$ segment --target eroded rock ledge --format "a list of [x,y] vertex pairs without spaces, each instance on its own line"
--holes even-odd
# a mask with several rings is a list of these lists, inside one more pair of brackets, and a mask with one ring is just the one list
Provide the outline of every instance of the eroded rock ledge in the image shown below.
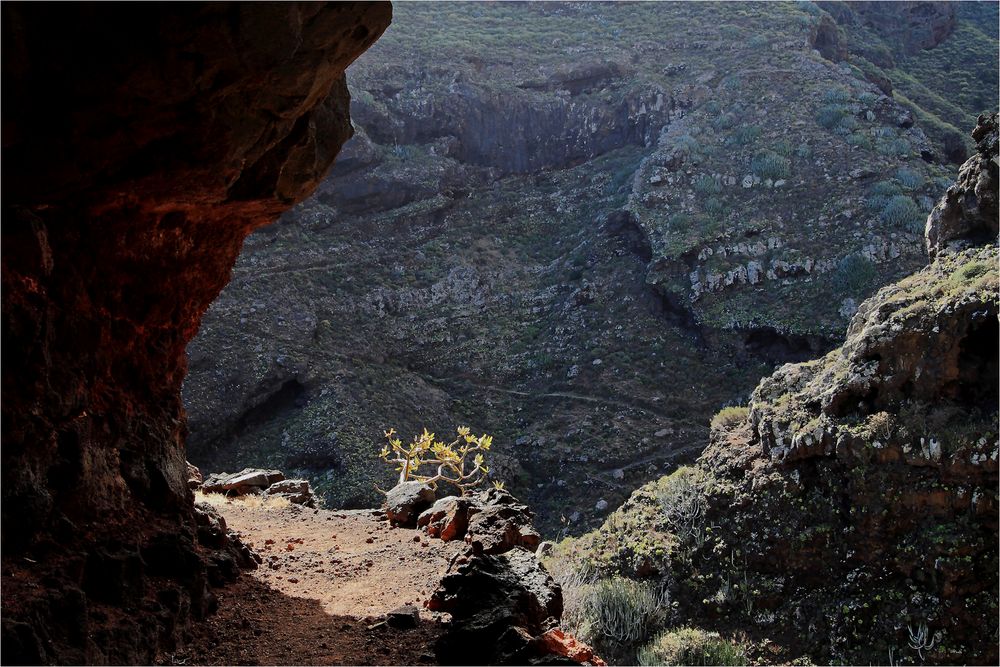
[[198,4],[176,5],[7,5],[3,6],[4,89],[3,328],[3,569],[4,661],[150,664],[158,648],[176,643],[190,617],[202,616],[212,605],[197,547],[183,452],[185,425],[179,393],[185,369],[184,347],[197,330],[202,313],[227,280],[245,235],[312,191],[351,132],[344,69],[386,29],[392,12],[389,3]]

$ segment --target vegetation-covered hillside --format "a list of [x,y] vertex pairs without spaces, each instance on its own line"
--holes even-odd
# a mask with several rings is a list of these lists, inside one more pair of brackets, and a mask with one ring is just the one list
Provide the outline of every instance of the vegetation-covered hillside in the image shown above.
[[[331,506],[370,506],[392,473],[376,458],[383,430],[447,432],[460,423],[495,434],[493,474],[536,509],[542,530],[579,533],[600,523],[633,489],[693,458],[707,442],[709,418],[722,406],[744,403],[756,382],[782,362],[804,360],[831,349],[859,304],[879,288],[923,266],[922,221],[955,173],[919,118],[847,57],[846,28],[813,3],[443,3],[402,3],[387,34],[350,70],[356,135],[317,195],[247,241],[243,256],[189,351],[191,371],[184,393],[190,422],[189,457],[208,471],[267,465],[309,477]],[[902,71],[963,35],[961,27],[934,49],[892,61]],[[972,100],[934,89],[967,115]],[[871,44],[884,48],[885,40],[872,31]]]

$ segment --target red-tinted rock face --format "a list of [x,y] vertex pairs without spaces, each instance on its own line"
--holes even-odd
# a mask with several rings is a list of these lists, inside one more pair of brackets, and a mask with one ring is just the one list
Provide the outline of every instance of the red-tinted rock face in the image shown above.
[[[185,369],[184,347],[197,330],[202,313],[225,283],[245,235],[312,191],[351,132],[344,68],[378,37],[391,20],[389,3],[255,4],[4,6],[3,417],[4,657],[28,660],[150,662],[159,644],[168,645],[189,614],[205,611],[203,578],[198,569],[183,447],[185,428],[179,392]],[[95,603],[150,611],[101,621]],[[109,595],[105,583],[116,578],[130,583]],[[149,574],[172,583],[146,581]]]

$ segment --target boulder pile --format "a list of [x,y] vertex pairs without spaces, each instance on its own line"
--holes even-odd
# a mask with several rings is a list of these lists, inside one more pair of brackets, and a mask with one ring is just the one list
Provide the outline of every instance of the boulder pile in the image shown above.
[[532,524],[532,512],[505,490],[494,488],[467,496],[448,496],[435,500],[434,488],[419,482],[405,482],[388,491],[384,508],[387,519],[395,525],[424,529],[428,536],[444,541],[463,540],[469,547],[453,560],[446,575],[425,605],[429,610],[450,613],[453,621],[436,646],[436,658],[440,664],[466,664],[473,655],[479,664],[604,664],[589,648],[558,628],[563,609],[562,591],[535,555],[541,539]]
[[232,497],[261,494],[267,497],[280,497],[288,499],[291,503],[311,508],[317,508],[316,498],[308,480],[300,479],[286,479],[282,471],[246,468],[236,473],[217,473],[210,475],[202,481],[202,475],[198,468],[188,462],[188,485],[192,490],[199,489],[204,493],[217,493]]

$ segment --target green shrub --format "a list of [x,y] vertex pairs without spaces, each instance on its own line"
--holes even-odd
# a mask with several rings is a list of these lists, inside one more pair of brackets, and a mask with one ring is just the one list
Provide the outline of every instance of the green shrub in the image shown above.
[[926,219],[926,215],[911,197],[904,195],[895,195],[888,199],[879,216],[882,221],[898,228],[912,230],[915,226],[922,225]]
[[671,665],[746,665],[748,660],[746,646],[740,642],[723,640],[716,632],[706,632],[690,626],[660,633],[653,641],[638,650],[638,665],[648,666]]
[[698,195],[705,196],[713,195],[720,193],[722,189],[721,185],[717,179],[707,174],[704,174],[697,177],[693,183],[693,188]]
[[712,122],[713,127],[717,130],[726,130],[735,127],[739,121],[738,117],[733,112],[727,112],[720,115],[715,119]]
[[851,102],[851,94],[849,90],[841,86],[837,86],[826,90],[823,99],[828,104],[845,104]]
[[879,181],[870,187],[867,193],[865,203],[868,210],[874,213],[881,212],[891,198],[903,193],[898,184],[892,181]]
[[811,147],[806,143],[801,143],[796,147],[795,152],[796,156],[803,159],[807,159],[811,156],[812,152]]
[[912,190],[920,189],[926,182],[924,177],[918,172],[912,169],[905,167],[901,167],[896,171],[895,180],[905,188]]
[[704,208],[705,212],[716,218],[725,217],[728,213],[728,208],[718,197],[710,197],[705,201]]
[[743,406],[730,406],[723,408],[712,417],[710,425],[713,431],[727,431],[747,420],[748,408]]
[[887,156],[896,157],[908,157],[912,151],[910,143],[904,138],[898,138],[890,140],[878,142],[876,148],[879,153]]
[[841,126],[845,119],[851,116],[850,112],[846,107],[836,104],[827,104],[820,108],[816,115],[817,122],[824,128],[831,130]]
[[868,92],[864,92],[858,95],[858,100],[863,106],[868,107],[872,107],[876,103],[878,99],[878,95],[874,93]]
[[751,171],[762,178],[778,179],[785,178],[790,174],[790,161],[773,151],[765,150],[756,154],[751,162]]
[[730,74],[723,79],[720,84],[721,87],[728,90],[734,90],[740,88],[743,83],[742,78],[740,74]]
[[701,143],[695,138],[689,134],[685,134],[677,137],[674,141],[674,147],[683,152],[689,154],[696,153],[700,149]]
[[872,149],[872,141],[866,134],[855,132],[848,135],[845,139],[846,143],[849,145],[866,149]]
[[684,553],[699,549],[704,543],[707,537],[705,526],[705,515],[708,505],[708,494],[715,481],[714,476],[699,467],[681,466],[671,474],[659,480],[656,487],[655,494],[663,512],[665,525],[679,540]]
[[667,220],[668,229],[670,233],[683,233],[690,230],[694,221],[691,215],[684,213],[676,213],[669,216]]
[[849,254],[840,260],[833,274],[833,284],[841,293],[856,295],[866,291],[872,284],[876,275],[876,267],[869,259],[857,254]]
[[775,152],[785,157],[790,157],[796,149],[788,139],[780,139],[771,147]]
[[723,142],[727,145],[731,145],[742,146],[751,144],[759,138],[761,134],[761,127],[754,125],[742,126],[734,130]]
[[570,627],[577,629],[583,639],[602,649],[610,649],[616,652],[628,652],[637,644],[646,640],[668,620],[670,608],[667,589],[651,582],[642,582],[617,576],[590,583],[580,583],[581,588],[570,595],[576,604],[567,608],[566,613]]

